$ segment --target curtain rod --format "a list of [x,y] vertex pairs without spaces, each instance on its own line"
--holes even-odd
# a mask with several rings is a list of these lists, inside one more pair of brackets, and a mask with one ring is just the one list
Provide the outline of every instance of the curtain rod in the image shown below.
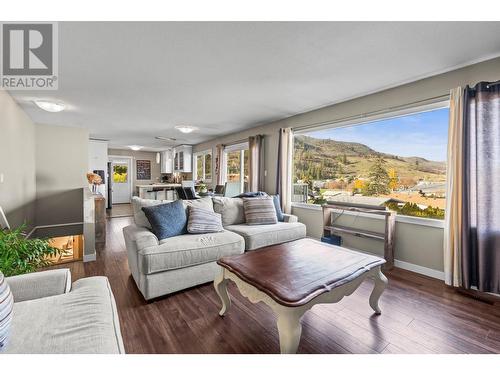
[[362,119],[374,116],[397,111],[411,108],[418,105],[433,104],[438,103],[442,101],[449,100],[449,94],[444,94],[446,95],[442,95],[413,102],[398,106],[389,107],[384,109],[370,112],[363,113],[359,115],[350,116],[330,121],[327,121],[310,124],[294,127],[291,129],[294,131],[300,131],[308,129],[313,128],[342,123],[350,121]]

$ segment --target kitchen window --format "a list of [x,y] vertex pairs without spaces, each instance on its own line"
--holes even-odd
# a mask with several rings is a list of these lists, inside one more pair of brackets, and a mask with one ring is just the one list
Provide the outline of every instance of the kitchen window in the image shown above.
[[195,164],[193,169],[194,173],[193,179],[196,180],[206,182],[211,182],[212,176],[212,154],[211,150],[206,150],[206,151],[195,153],[193,159]]

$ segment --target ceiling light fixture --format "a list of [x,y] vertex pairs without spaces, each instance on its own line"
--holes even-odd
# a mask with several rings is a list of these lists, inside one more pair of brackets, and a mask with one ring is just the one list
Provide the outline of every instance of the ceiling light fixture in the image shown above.
[[136,151],[138,151],[142,149],[143,147],[144,146],[135,145],[131,145],[129,146],[128,146],[131,150]]
[[160,136],[156,136],[155,139],[167,141],[170,141],[174,142],[178,139],[175,138],[169,137]]
[[46,111],[55,113],[56,112],[60,112],[64,110],[66,106],[65,103],[61,102],[56,102],[44,100],[35,100],[34,103],[40,108]]
[[192,126],[179,125],[181,126],[175,126],[175,128],[183,133],[190,133],[198,129],[197,128]]

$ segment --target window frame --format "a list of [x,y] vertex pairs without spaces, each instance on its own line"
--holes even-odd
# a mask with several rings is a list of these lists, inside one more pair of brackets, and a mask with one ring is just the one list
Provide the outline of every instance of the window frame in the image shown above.
[[[213,166],[213,158],[212,151],[213,150],[210,149],[198,152],[197,152],[193,154],[193,180],[201,180],[205,183],[210,183],[212,182]],[[210,154],[211,160],[210,158],[211,170],[211,177],[210,179],[206,179],[206,156]],[[198,176],[198,169],[197,171],[198,163],[198,157],[202,155],[202,176]]]
[[248,141],[226,146],[224,149],[223,165],[224,171],[224,178],[226,183],[228,182],[227,180],[228,172],[227,174],[228,163],[227,165],[228,158],[228,154],[235,152],[240,152],[240,193],[244,192],[245,183],[245,179],[244,170],[245,172],[244,163],[244,153],[249,150],[249,142]]
[[[440,98],[442,99],[427,104],[410,106],[400,109],[389,109],[385,111],[380,111],[380,113],[356,116],[350,119],[330,122],[321,124],[316,126],[310,126],[298,127],[293,129],[293,143],[290,152],[290,156],[294,161],[294,149],[295,135],[305,134],[316,131],[357,126],[369,123],[391,119],[447,108],[450,106],[449,99]],[[431,227],[444,228],[444,219],[440,219],[403,215],[397,215],[396,221],[404,223],[429,226]],[[321,209],[321,205],[311,203],[295,202],[291,202],[293,207],[304,209],[310,209],[314,210]],[[357,216],[367,217],[374,216],[365,213],[356,213]],[[290,177],[291,181],[290,185],[293,190],[293,183],[294,171]],[[292,189],[290,196],[292,196],[293,191]],[[448,196],[444,198],[447,200]]]

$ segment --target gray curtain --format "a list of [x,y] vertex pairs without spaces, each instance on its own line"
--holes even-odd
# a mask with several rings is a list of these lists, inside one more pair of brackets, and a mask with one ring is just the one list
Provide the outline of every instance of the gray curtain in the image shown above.
[[264,191],[264,172],[265,168],[264,163],[264,135],[257,135],[255,136],[250,136],[249,139],[249,176],[248,191],[253,192]]
[[463,166],[464,178],[463,201],[464,210],[462,226],[462,279],[464,287],[476,286],[480,291],[496,293],[500,293],[500,83],[493,83],[481,82],[472,88],[467,86],[464,93],[464,149]]

